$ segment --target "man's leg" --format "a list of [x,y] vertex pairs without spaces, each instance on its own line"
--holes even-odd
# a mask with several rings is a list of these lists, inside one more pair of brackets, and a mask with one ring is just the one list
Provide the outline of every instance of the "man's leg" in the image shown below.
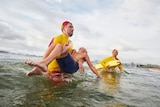
[[78,64],[73,58],[70,54],[67,54],[65,57],[56,59],[56,60],[58,63],[61,69],[64,73],[68,73],[72,74],[76,72],[79,68]]
[[47,67],[50,62],[55,59],[62,54],[63,50],[63,45],[59,44],[58,43],[48,56],[41,61],[39,62],[26,61],[25,64],[27,64],[31,66],[35,66],[40,68],[42,71],[46,72],[47,71]]
[[[34,68],[26,73],[26,76],[39,75],[41,75],[45,73],[40,69],[38,67],[34,67]],[[43,56],[42,60],[48,56],[55,47],[56,45],[52,43],[53,44],[50,44],[48,48],[46,50]]]
[[26,73],[26,76],[38,75],[42,75],[46,73],[44,72],[40,69],[38,67],[34,67],[34,68]]

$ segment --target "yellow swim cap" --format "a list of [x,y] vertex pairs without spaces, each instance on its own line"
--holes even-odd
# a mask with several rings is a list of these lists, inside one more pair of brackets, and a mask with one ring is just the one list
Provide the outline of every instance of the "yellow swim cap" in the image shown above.
[[118,50],[117,49],[112,49],[114,50],[112,52],[116,51],[118,54]]

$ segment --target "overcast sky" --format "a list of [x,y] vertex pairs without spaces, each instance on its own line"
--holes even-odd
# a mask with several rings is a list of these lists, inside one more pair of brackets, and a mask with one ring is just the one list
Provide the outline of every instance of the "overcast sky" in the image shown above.
[[16,52],[32,54],[42,55],[47,47],[48,44],[53,37],[61,33],[60,27],[63,21],[68,20],[72,22],[75,28],[73,37],[71,38],[74,44],[74,48],[78,49],[81,45],[87,49],[91,59],[95,59],[100,60],[105,57],[111,55],[111,51],[115,48],[119,50],[119,55],[118,55],[122,62],[150,63],[155,64],[160,64],[160,0],[0,0],[0,50],[6,50]]

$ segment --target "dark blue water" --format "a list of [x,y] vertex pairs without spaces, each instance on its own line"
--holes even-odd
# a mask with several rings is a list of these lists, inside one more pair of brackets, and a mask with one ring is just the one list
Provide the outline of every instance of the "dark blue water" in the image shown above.
[[[85,64],[85,69],[86,69],[84,74],[78,73],[74,74],[70,81],[66,82],[67,83],[54,84],[45,76],[36,76],[28,77],[25,75],[27,71],[33,68],[23,64],[24,60],[38,60],[41,58],[35,56],[21,55],[3,52],[0,52],[0,107],[160,107],[160,71],[152,69],[144,68],[140,68],[129,66],[124,66],[125,70],[131,74],[121,73],[112,73],[100,72],[104,79],[100,80],[97,80],[95,75],[94,75]],[[98,62],[94,61],[92,62],[95,64]]]

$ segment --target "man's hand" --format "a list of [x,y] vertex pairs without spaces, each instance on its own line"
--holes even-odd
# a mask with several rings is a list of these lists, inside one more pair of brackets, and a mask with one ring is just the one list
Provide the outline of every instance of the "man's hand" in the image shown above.
[[64,43],[63,49],[61,55],[61,56],[66,55],[69,51],[69,49],[71,45],[72,44],[68,41],[65,45]]

